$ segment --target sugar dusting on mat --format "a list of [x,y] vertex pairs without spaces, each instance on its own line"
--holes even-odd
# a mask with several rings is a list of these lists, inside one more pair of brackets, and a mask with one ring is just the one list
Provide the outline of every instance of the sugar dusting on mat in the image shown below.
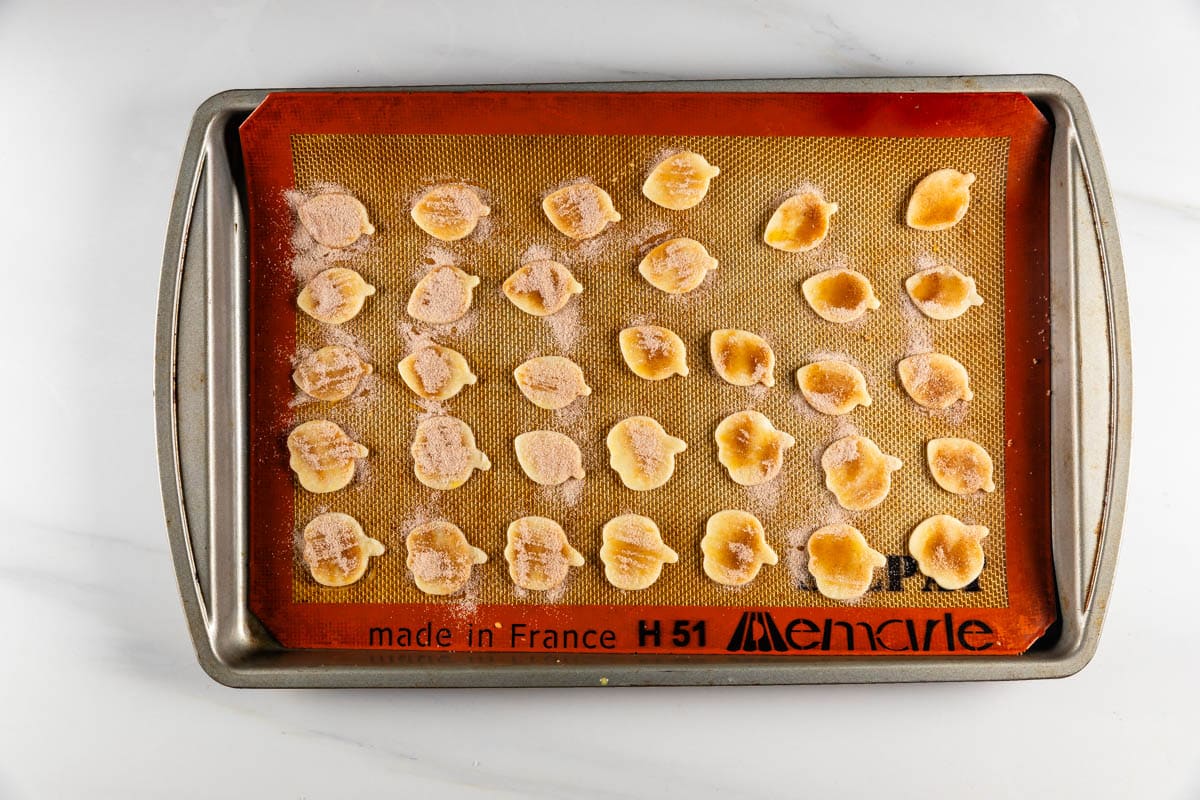
[[542,244],[531,244],[523,253],[520,259],[520,263],[524,264],[535,261],[540,261],[555,260],[554,252],[552,248]]
[[556,313],[544,318],[547,325],[556,343],[563,352],[569,353],[573,351],[582,331],[579,306],[572,302]]

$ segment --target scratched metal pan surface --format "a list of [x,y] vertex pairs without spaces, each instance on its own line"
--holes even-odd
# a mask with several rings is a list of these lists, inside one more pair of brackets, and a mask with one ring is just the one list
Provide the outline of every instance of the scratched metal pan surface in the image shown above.
[[1112,201],[1094,130],[1079,90],[1059,77],[1039,75],[963,77],[771,80],[440,87],[382,87],[352,91],[861,92],[1021,92],[1030,98],[1054,124],[1050,179],[1051,367],[1051,533],[1059,620],[1036,646],[1021,656],[811,656],[783,659],[768,656],[578,655],[559,653],[437,653],[410,651],[301,650],[281,648],[248,610],[247,559],[247,373],[245,180],[237,130],[270,90],[234,90],[211,97],[197,109],[187,140],[168,227],[156,325],[156,423],[160,478],[172,555],[190,632],[202,667],[215,680],[234,687],[570,686],[627,685],[778,684],[1059,678],[1079,671],[1095,654],[1113,581],[1124,509],[1130,442],[1131,359],[1124,277]]

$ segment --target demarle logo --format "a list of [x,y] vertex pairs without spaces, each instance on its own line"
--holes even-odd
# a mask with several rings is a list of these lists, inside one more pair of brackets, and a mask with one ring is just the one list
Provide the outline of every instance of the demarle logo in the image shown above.
[[934,651],[981,651],[990,649],[996,642],[995,632],[985,621],[977,619],[956,619],[952,612],[946,611],[937,616],[920,619],[896,617],[876,622],[794,617],[781,627],[767,611],[744,611],[741,616],[726,647],[728,652],[779,652],[815,650],[840,652],[845,651],[927,652]]
[[770,614],[763,612],[744,612],[739,621],[727,646],[727,652],[756,652],[785,651],[789,649],[779,629]]

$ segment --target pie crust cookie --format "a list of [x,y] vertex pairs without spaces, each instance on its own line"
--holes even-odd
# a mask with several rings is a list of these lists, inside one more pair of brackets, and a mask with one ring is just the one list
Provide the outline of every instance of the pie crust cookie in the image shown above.
[[449,490],[457,488],[465,483],[475,470],[487,471],[492,466],[488,457],[477,448],[473,430],[464,422],[452,416],[435,416],[424,419],[417,425],[410,451],[414,464],[414,474],[424,485],[436,490]]
[[819,192],[810,190],[787,198],[774,212],[765,229],[763,237],[766,244],[776,249],[788,252],[801,252],[813,249],[822,243],[828,234],[831,217],[838,209],[838,204],[826,202]]
[[840,506],[848,510],[859,511],[870,509],[882,502],[887,496],[891,487],[891,473],[901,468],[903,463],[900,459],[884,454],[872,440],[862,436],[853,435],[838,439],[826,448],[821,459],[827,489],[834,494]]
[[647,416],[632,416],[617,422],[609,431],[606,441],[610,454],[610,465],[618,474],[626,487],[638,491],[652,490],[665,484],[675,472],[675,456],[687,448],[686,441],[669,435],[657,421]]
[[663,542],[658,526],[650,518],[634,514],[625,514],[612,519],[604,525],[602,532],[602,544],[600,558],[605,567],[605,575],[610,584],[620,589],[637,591],[648,588],[659,579],[664,564],[675,564],[678,560],[678,554]]
[[564,530],[556,521],[538,516],[526,516],[512,522],[507,529],[507,544],[503,554],[509,566],[509,574],[515,585],[523,589],[535,591],[548,591],[561,586],[568,576],[569,568],[582,566],[585,560],[583,556],[571,546]]
[[566,407],[579,398],[590,395],[592,391],[585,381],[583,373],[579,366],[569,359],[561,356],[542,356],[525,361],[514,370],[514,377],[522,394],[537,407],[549,410],[558,410]]
[[703,569],[706,575],[717,583],[730,586],[744,585],[754,580],[763,565],[774,565],[778,563],[778,555],[767,542],[762,524],[753,514],[738,510],[724,510],[711,515],[706,524],[706,531],[701,543],[701,549],[704,556]]
[[693,239],[680,237],[669,240],[653,248],[639,264],[638,271],[646,281],[656,288],[669,294],[683,294],[693,291],[702,284],[709,272],[717,268],[719,262],[710,255],[704,245]]
[[635,375],[647,380],[663,380],[675,375],[688,376],[686,346],[680,337],[671,330],[658,326],[646,325],[623,329],[618,336],[621,353],[626,364]]
[[979,577],[984,565],[984,553],[981,541],[988,533],[987,527],[967,525],[950,515],[935,515],[919,523],[910,536],[909,549],[921,572],[932,579],[943,589],[953,590],[965,588]]
[[375,287],[365,282],[360,274],[350,268],[334,267],[321,272],[311,279],[297,296],[297,306],[317,321],[328,324],[341,324],[349,321],[359,314],[363,307],[366,298],[376,293]]
[[715,370],[724,381],[737,386],[752,386],[758,383],[770,388],[775,385],[774,371],[775,355],[769,344],[762,337],[748,331],[733,329],[714,330],[710,338],[710,356]]
[[685,210],[695,207],[704,199],[710,187],[710,181],[720,173],[719,168],[710,164],[704,156],[690,151],[681,151],[668,156],[659,161],[646,178],[642,188],[643,194],[656,205],[672,210]]
[[414,222],[424,231],[435,238],[447,242],[460,240],[475,231],[479,221],[490,213],[490,209],[482,200],[474,189],[464,183],[448,183],[431,187],[413,204],[410,214]]
[[337,491],[348,485],[354,477],[357,459],[365,458],[369,453],[366,447],[353,441],[339,425],[327,420],[315,420],[300,424],[289,433],[287,444],[290,457],[289,464],[304,490],[315,493],[327,493]]
[[819,593],[831,599],[846,601],[855,600],[863,596],[870,587],[875,570],[886,565],[887,559],[883,554],[871,548],[862,533],[856,528],[847,524],[835,524],[822,527],[812,533],[806,544],[808,555],[808,570],[815,580]]
[[446,520],[436,520],[416,526],[408,534],[405,541],[407,552],[406,565],[411,572],[417,586],[423,593],[438,596],[452,595],[462,590],[469,581],[473,567],[489,560],[486,552],[471,545],[462,530]]
[[960,400],[971,401],[974,395],[969,385],[969,378],[966,368],[957,360],[944,354],[928,353],[908,357],[898,362],[897,369],[901,384],[910,397],[921,406],[937,410],[946,409]]
[[329,248],[344,249],[354,244],[364,235],[372,235],[375,230],[364,205],[349,194],[336,192],[314,195],[299,206],[297,213],[302,226],[316,242]]
[[326,587],[340,587],[355,583],[367,572],[370,557],[381,556],[386,550],[382,543],[366,535],[357,520],[345,513],[331,512],[319,515],[307,524],[302,534],[303,545],[302,557],[311,575],[316,582]]
[[582,182],[569,185],[548,194],[542,201],[543,211],[553,226],[564,235],[577,240],[589,239],[601,233],[610,223],[619,221],[622,217],[615,209],[610,195],[603,189],[590,182]]
[[733,481],[744,486],[758,485],[772,480],[781,471],[785,451],[795,445],[795,439],[790,434],[776,429],[768,418],[760,412],[749,410],[732,414],[724,418],[717,426],[715,436],[718,447],[718,460],[725,467]]
[[858,406],[870,406],[872,402],[864,375],[854,366],[841,360],[821,360],[802,367],[796,372],[796,381],[804,398],[812,408],[823,414],[839,416],[851,413]]
[[977,177],[971,173],[962,173],[954,169],[947,168],[934,171],[921,180],[914,189],[907,206],[906,221],[909,227],[920,230],[931,231],[945,230],[957,224],[967,212],[970,201],[970,187]]
[[869,279],[857,271],[842,268],[829,270],[811,276],[802,283],[801,290],[808,304],[818,316],[827,321],[837,323],[848,323],[857,320],[869,310],[878,309],[881,304],[875,295]]
[[311,352],[298,362],[292,374],[293,381],[300,390],[314,399],[326,402],[336,402],[347,398],[357,390],[364,378],[373,372],[373,366],[366,362],[351,348],[339,345],[330,345]]
[[477,380],[464,356],[454,349],[434,344],[428,344],[420,347],[401,361],[397,367],[401,377],[410,390],[424,399],[438,401],[450,399],[456,395],[467,385],[474,385]]

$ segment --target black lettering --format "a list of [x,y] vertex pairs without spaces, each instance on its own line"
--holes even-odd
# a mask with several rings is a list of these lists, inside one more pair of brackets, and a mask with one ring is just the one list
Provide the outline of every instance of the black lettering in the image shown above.
[[904,652],[912,649],[906,644],[896,647],[889,646],[884,638],[885,631],[890,625],[903,623],[901,619],[896,618],[886,620],[877,627],[875,632],[879,647],[890,652]]
[[396,635],[396,639],[395,643],[397,647],[408,648],[413,645],[413,638],[412,631],[406,627],[397,628]]
[[732,634],[726,649],[731,652],[742,651],[745,647],[748,632],[753,614],[748,612],[743,612]]
[[518,642],[529,637],[527,633],[527,625],[523,623],[513,623],[510,628],[510,646],[514,647],[518,646]]
[[600,646],[605,649],[615,649],[615,632],[611,630],[607,629],[600,633]]
[[823,636],[821,644],[821,650],[826,651],[830,650],[832,646],[832,630],[834,626],[839,626],[845,631],[845,650],[854,651],[854,636],[853,627],[850,623],[842,621],[834,621],[826,618],[824,627]]
[[909,636],[910,646],[910,650],[914,652],[918,652],[918,640],[916,628],[914,620],[910,618],[905,620],[905,626]]
[[926,620],[925,633],[923,643],[921,650],[926,652],[932,649],[932,641],[934,632],[936,631],[939,623],[937,620]]
[[478,630],[477,642],[477,646],[481,648],[489,648],[493,646],[494,640],[493,631],[488,628],[482,628]]
[[946,613],[943,618],[946,642],[948,651],[953,652],[955,648],[953,619],[951,613]]
[[859,622],[858,625],[862,628],[866,635],[868,643],[868,649],[871,651],[876,651],[877,649],[874,629],[868,622]]
[[394,638],[391,628],[373,627],[369,629],[369,646],[391,647],[394,646]]
[[638,643],[639,647],[646,647],[648,642],[652,641],[652,646],[657,647],[661,646],[662,630],[661,620],[654,620],[652,624],[648,625],[646,620],[638,620]]
[[558,646],[564,649],[579,649],[579,635],[578,631],[571,629],[567,629],[558,634],[560,641]]
[[977,634],[988,636],[993,636],[993,630],[984,622],[980,620],[968,619],[958,627],[958,641],[964,649],[972,651],[980,651],[988,649],[994,645],[994,641],[990,640],[978,645],[972,643],[967,639],[968,635]]
[[438,629],[436,636],[436,643],[438,647],[448,647],[451,643],[452,637],[451,632],[448,628],[442,627]]
[[794,637],[797,631],[803,628],[802,633],[813,634],[820,632],[820,627],[810,620],[805,618],[798,618],[793,620],[786,626],[785,631],[786,642],[791,648],[799,650],[809,650],[820,646],[820,641],[811,641],[803,644]]
[[886,585],[887,591],[898,592],[903,590],[903,580],[914,576],[917,572],[918,566],[916,561],[912,557],[903,555],[888,555],[886,569]]

